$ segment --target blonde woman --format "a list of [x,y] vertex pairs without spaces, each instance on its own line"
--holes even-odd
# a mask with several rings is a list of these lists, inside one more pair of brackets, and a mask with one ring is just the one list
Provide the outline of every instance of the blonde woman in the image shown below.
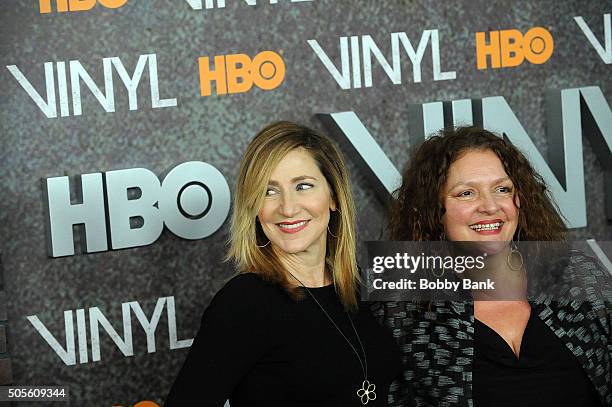
[[399,370],[399,351],[391,335],[379,326],[358,298],[358,275],[355,250],[355,211],[348,174],[341,154],[333,142],[310,129],[290,122],[279,122],[266,127],[251,141],[242,160],[236,188],[228,257],[237,263],[238,274],[218,292],[203,315],[201,326],[185,363],[166,401],[166,406],[183,406],[196,399],[199,406],[222,406],[228,398],[232,407],[279,406],[386,406],[389,385]]

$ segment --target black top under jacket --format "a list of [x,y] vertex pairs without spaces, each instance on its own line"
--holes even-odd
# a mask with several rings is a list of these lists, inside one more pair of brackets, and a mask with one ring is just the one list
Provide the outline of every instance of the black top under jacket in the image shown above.
[[559,338],[532,312],[530,316],[521,341],[519,357],[515,355],[511,348],[499,334],[487,325],[476,319],[474,329],[473,401],[475,407],[515,407],[518,403],[522,407],[537,407],[546,406],[597,407],[601,406],[597,392],[577,359]]
[[[372,307],[376,317],[390,328],[400,347],[403,372],[389,388],[389,406],[394,407],[484,407],[474,398],[473,379],[479,380],[475,358],[477,352],[474,334],[478,329],[472,301],[447,301],[443,302],[432,302],[425,308],[414,302],[390,302],[374,303]],[[606,407],[612,407],[612,276],[598,261],[577,251],[571,251],[567,264],[561,269],[560,278],[556,284],[556,292],[561,294],[554,297],[545,293],[528,297],[532,309],[531,318],[532,326],[545,328],[554,336],[547,336],[549,342],[556,338],[575,359],[597,393],[600,403]],[[525,401],[515,394],[509,401],[514,406],[523,406]],[[550,404],[542,403],[541,406],[566,406],[567,404]],[[550,369],[547,377],[553,377],[556,372]]]

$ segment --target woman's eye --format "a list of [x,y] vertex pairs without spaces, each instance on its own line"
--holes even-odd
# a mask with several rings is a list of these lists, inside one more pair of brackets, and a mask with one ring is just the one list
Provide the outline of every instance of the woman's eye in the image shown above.
[[307,190],[313,188],[313,185],[308,183],[301,183],[296,186],[296,190]]
[[502,193],[512,193],[513,189],[512,187],[507,186],[503,186],[498,188],[498,191]]
[[461,198],[470,197],[473,195],[472,191],[468,191],[470,190],[466,191],[463,191],[457,194],[457,197]]
[[267,196],[271,196],[276,194],[277,192],[274,188],[268,187],[266,190],[266,191],[265,195]]

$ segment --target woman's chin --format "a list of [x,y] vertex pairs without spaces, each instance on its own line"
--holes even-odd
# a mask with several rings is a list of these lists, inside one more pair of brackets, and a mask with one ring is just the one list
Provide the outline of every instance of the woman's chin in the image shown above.
[[296,254],[305,251],[306,249],[305,245],[299,242],[294,241],[292,242],[282,242],[281,244],[277,244],[275,245],[277,250],[282,254]]
[[496,255],[506,250],[509,244],[509,241],[495,240],[479,240],[473,242],[475,248],[483,253],[485,253],[489,256]]

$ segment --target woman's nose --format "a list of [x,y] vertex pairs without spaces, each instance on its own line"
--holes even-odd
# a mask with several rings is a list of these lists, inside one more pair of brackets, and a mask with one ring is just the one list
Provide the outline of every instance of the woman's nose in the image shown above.
[[294,217],[299,211],[299,205],[294,196],[290,194],[283,194],[279,210],[282,215],[288,218]]
[[499,205],[493,195],[488,193],[481,195],[479,206],[478,208],[479,212],[489,214],[495,214],[499,209]]

